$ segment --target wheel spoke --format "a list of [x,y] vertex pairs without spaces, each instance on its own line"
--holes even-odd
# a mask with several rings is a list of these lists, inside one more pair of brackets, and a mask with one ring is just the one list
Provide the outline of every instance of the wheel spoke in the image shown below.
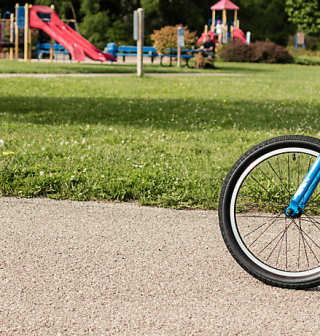
[[289,199],[291,199],[290,194],[291,196],[290,189],[290,166],[289,161],[290,163],[290,157],[289,152],[287,156],[288,166],[288,183],[289,195]]
[[[293,221],[294,223],[300,230],[302,237],[306,236],[319,250],[320,252],[320,248],[318,244],[314,242],[314,241],[302,228],[302,226],[298,226],[294,220]],[[305,240],[305,241],[308,246],[310,250],[314,256],[318,263],[319,265],[319,261],[315,254],[313,250],[306,239]]]
[[290,223],[290,225],[284,229],[273,239],[258,253],[257,254],[259,255],[261,253],[276,240],[279,236],[283,234],[284,235],[287,230],[288,230],[292,223]]
[[298,161],[298,181],[297,185],[300,186],[300,152],[298,155],[299,160]]
[[[279,169],[279,175],[278,175],[273,167],[270,163],[268,159],[267,162],[272,170],[273,170],[276,176],[277,176],[281,183],[284,188],[289,192],[288,188],[286,187],[281,178],[280,171]],[[278,166],[279,166],[279,162],[278,161]],[[277,159],[278,160],[278,156]]]
[[261,238],[264,233],[266,233],[267,230],[275,223],[276,219],[277,218],[274,218],[265,230],[263,230],[261,234],[248,246],[250,247]]
[[[279,192],[283,192],[277,187],[279,186],[276,186],[274,182],[269,178],[259,166],[257,166],[257,167],[266,178],[274,185]],[[270,165],[269,161],[268,162]]]
[[[285,212],[291,202],[291,198],[301,184],[320,151],[320,143],[308,137],[295,135],[288,137],[278,137],[260,144],[243,155],[231,170],[225,183],[220,201],[222,206],[219,210],[220,226],[225,240],[234,257],[241,265],[241,260],[250,273],[268,283],[278,286],[299,287],[306,287],[312,284],[320,284],[320,186],[314,192],[299,218],[289,218]],[[273,276],[266,275],[269,271]]]
[[316,221],[313,217],[309,216],[306,214],[305,215],[307,219],[307,221],[304,217],[304,220],[309,222],[312,223],[320,232],[320,227],[318,227],[318,225],[320,226],[320,222]]
[[[269,223],[271,224],[269,225],[272,225],[277,219],[280,215],[277,216],[273,218],[268,221],[267,221],[256,228],[250,232],[245,235],[244,237],[247,237],[248,236],[262,227]],[[255,241],[250,245],[251,246]],[[258,238],[255,240],[258,240],[259,236]],[[270,223],[271,221],[273,223]],[[262,235],[264,232],[261,234]]]

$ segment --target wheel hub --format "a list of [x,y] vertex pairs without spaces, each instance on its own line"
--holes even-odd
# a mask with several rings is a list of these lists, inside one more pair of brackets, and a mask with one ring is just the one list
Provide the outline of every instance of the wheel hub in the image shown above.
[[303,213],[303,210],[299,207],[298,206],[298,210],[297,212],[293,212],[295,211],[291,209],[290,208],[285,211],[285,215],[288,217],[293,219],[300,218]]

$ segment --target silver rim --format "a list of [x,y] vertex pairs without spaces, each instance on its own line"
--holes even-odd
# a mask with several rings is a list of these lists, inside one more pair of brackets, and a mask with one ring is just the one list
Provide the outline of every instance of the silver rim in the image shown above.
[[[320,153],[310,150],[296,147],[279,149],[266,154],[254,161],[242,174],[237,182],[233,191],[230,206],[230,217],[232,230],[238,244],[247,257],[264,270],[281,276],[292,277],[302,277],[312,275],[320,271],[320,215],[312,216],[305,214],[299,219],[292,220],[287,218],[284,213],[284,209],[289,203],[285,204],[291,197],[290,192],[292,183],[292,192],[300,184],[310,165]],[[265,210],[269,205],[267,198],[270,197],[267,186],[275,191],[277,198],[281,197],[282,205],[277,204],[276,210]],[[259,206],[252,200],[253,205],[242,204],[242,199],[249,199],[261,198]],[[288,172],[285,176],[285,170],[281,166],[288,156]],[[312,211],[316,211],[318,189],[316,189],[314,202],[315,206]],[[255,184],[257,192],[251,188],[248,184]],[[309,161],[306,167],[302,167],[302,159],[304,164]],[[283,253],[285,261],[279,260]],[[259,196],[265,192],[265,199]],[[263,239],[267,239],[265,244],[261,243]],[[261,254],[256,252],[262,247]],[[256,181],[258,174],[261,181]],[[286,202],[282,201],[286,196]],[[258,245],[257,249],[252,245]],[[281,186],[276,187],[277,183]],[[280,190],[284,191],[281,195]],[[243,211],[248,208],[247,212]]]

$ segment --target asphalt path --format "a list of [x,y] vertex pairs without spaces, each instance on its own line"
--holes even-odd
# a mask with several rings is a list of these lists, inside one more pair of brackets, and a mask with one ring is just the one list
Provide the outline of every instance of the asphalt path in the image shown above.
[[229,254],[220,235],[217,211],[181,211],[139,206],[135,204],[59,201],[39,199],[0,198],[0,335],[312,335],[319,334],[320,326],[319,312],[320,300],[318,288],[306,291],[287,290],[266,286],[250,276],[239,267]]

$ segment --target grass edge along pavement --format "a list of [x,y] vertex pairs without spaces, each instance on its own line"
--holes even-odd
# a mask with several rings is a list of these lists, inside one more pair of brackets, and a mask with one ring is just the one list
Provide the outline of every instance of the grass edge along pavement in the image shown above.
[[222,181],[232,165],[242,153],[256,143],[273,136],[296,133],[317,136],[319,131],[318,122],[319,104],[316,98],[320,88],[318,81],[320,67],[315,67],[239,64],[237,70],[248,75],[241,77],[164,77],[148,76],[142,79],[134,76],[124,77],[58,78],[10,78],[2,79],[0,107],[0,138],[6,142],[2,150],[9,155],[2,156],[0,163],[0,196],[45,197],[57,199],[125,201],[134,201],[141,204],[177,208],[216,209]]

